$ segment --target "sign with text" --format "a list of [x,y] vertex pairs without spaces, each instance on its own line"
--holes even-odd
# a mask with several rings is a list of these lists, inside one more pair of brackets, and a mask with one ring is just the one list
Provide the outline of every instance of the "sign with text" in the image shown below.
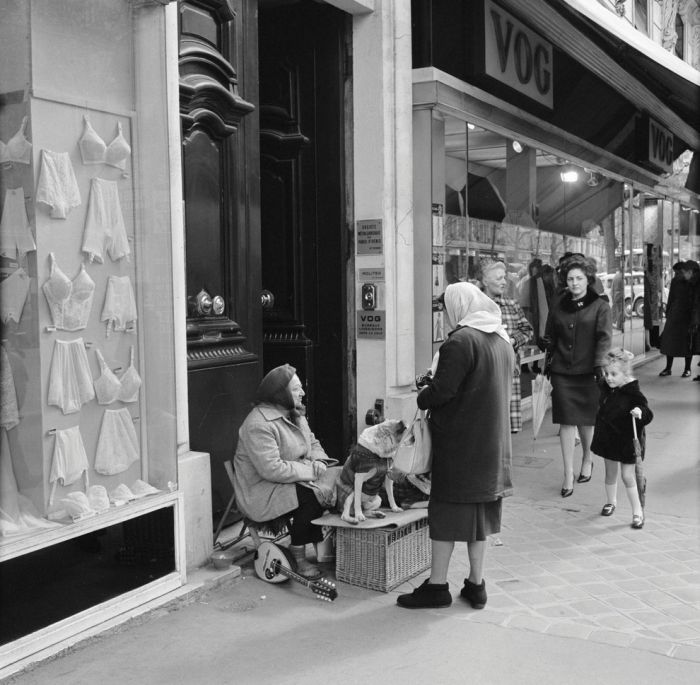
[[553,109],[553,46],[514,17],[490,0],[484,0],[484,73],[490,77],[534,100],[550,109]]
[[358,281],[363,282],[381,282],[385,281],[385,271],[384,267],[379,267],[377,268],[362,268],[358,269]]
[[357,338],[384,339],[386,332],[386,316],[385,311],[381,310],[368,311],[358,310],[356,313],[356,332]]
[[361,220],[356,222],[356,255],[381,255],[383,251],[382,222],[381,219],[374,219],[372,220]]
[[641,165],[661,173],[672,173],[674,157],[674,134],[646,114],[637,121],[637,139],[638,161]]

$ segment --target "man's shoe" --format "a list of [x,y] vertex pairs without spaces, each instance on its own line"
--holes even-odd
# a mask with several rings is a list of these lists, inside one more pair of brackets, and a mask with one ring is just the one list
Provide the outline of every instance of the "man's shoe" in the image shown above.
[[671,371],[670,369],[663,369],[659,374],[660,377],[670,376],[672,372]]
[[416,588],[413,592],[399,595],[397,599],[397,603],[400,607],[412,609],[419,608],[440,608],[449,606],[452,602],[452,597],[449,591],[449,584],[431,584],[427,578],[420,586]]
[[474,609],[483,609],[487,601],[487,594],[485,588],[485,582],[484,580],[478,585],[471,582],[466,578],[464,581],[464,586],[460,592],[460,596],[469,602]]

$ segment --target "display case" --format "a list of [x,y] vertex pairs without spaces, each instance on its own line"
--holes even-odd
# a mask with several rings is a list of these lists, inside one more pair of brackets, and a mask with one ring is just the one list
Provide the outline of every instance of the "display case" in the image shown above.
[[[170,197],[171,171],[168,124],[164,9],[162,4],[126,1],[14,0],[4,4],[0,35],[0,198],[3,224],[0,245],[2,411],[0,435],[0,572],[2,576],[2,644],[114,597],[114,586],[130,592],[160,577],[178,583],[182,563],[178,540],[181,499],[178,491],[174,336],[173,267]],[[63,608],[18,630],[16,620],[43,599],[39,581],[48,562],[58,569],[51,585],[59,593],[78,569],[105,590],[92,592],[86,602],[67,601]],[[150,565],[153,573],[133,573]],[[74,560],[65,571],[66,554]]]

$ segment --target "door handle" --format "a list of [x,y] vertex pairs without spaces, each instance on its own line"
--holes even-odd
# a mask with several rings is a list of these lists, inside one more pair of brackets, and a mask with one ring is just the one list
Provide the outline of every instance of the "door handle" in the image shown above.
[[225,307],[225,300],[221,295],[211,296],[206,290],[202,289],[195,297],[189,297],[188,300],[189,307],[194,314],[198,316],[207,316],[213,314],[218,316],[224,313]]
[[272,292],[268,291],[270,290],[263,289],[260,296],[261,298],[261,304],[263,309],[266,310],[272,309],[274,306],[275,298]]

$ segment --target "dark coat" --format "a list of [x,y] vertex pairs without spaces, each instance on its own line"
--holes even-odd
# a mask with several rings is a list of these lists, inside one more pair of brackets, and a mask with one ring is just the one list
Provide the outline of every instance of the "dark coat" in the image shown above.
[[642,420],[636,420],[638,437],[644,455],[645,443],[645,434],[644,427],[652,421],[653,413],[649,408],[645,397],[640,390],[638,382],[635,380],[617,388],[611,388],[603,383],[601,389],[601,396],[591,448],[594,453],[605,458],[630,464],[636,462],[633,441],[632,417],[629,412],[636,406],[642,410]]
[[586,295],[580,300],[581,304],[573,300],[568,292],[563,293],[553,304],[547,320],[545,347],[552,355],[551,372],[568,375],[593,374],[595,367],[603,367],[605,355],[611,347],[612,333],[611,310],[609,304],[605,301],[589,286]]
[[429,423],[432,437],[433,459],[431,478],[431,496],[440,502],[471,503],[494,501],[511,493],[511,446],[509,406],[514,360],[512,345],[495,333],[486,333],[470,327],[462,327],[454,330],[440,348],[438,365],[432,382],[421,391],[417,399],[419,408],[431,410]]
[[691,282],[685,279],[682,273],[673,277],[670,285],[668,300],[666,307],[666,319],[661,339],[660,350],[662,354],[672,357],[684,357],[693,355],[691,344],[691,321],[693,313],[694,297],[694,291]]

